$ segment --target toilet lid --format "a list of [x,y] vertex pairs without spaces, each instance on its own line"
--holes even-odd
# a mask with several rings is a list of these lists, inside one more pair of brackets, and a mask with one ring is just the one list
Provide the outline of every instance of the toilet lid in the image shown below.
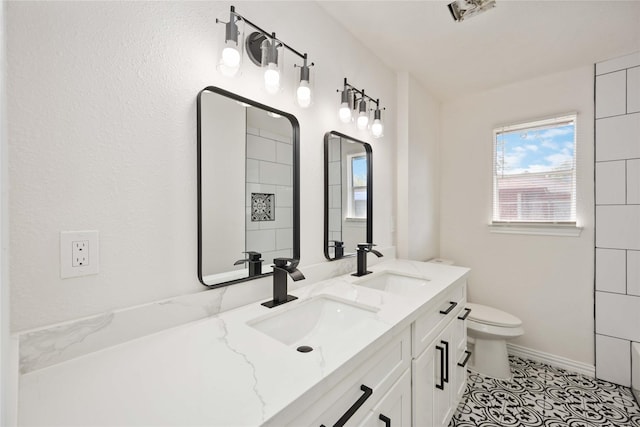
[[495,308],[473,303],[467,303],[465,307],[471,309],[468,319],[481,323],[489,325],[507,327],[516,327],[521,326],[522,322],[515,316]]

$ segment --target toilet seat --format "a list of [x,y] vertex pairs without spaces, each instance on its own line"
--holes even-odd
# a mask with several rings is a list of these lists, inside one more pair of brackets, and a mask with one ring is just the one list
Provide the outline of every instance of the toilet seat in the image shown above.
[[468,317],[469,323],[480,324],[504,328],[518,328],[522,325],[522,321],[517,317],[503,311],[490,307],[479,304],[471,303],[467,303],[465,306],[471,310]]

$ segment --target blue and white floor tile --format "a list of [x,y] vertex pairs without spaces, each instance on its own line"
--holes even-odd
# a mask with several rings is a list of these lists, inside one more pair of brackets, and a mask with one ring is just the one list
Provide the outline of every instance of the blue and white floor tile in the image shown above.
[[538,427],[640,427],[640,409],[629,388],[574,373],[538,362],[510,356],[510,361],[513,377],[511,381],[498,380],[470,372],[468,384],[463,398],[451,422],[449,427]]

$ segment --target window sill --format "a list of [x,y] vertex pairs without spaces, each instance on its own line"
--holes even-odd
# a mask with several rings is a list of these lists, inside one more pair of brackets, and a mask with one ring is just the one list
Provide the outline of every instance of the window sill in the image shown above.
[[583,228],[572,224],[547,224],[525,223],[491,223],[489,226],[489,231],[493,233],[508,234],[543,235],[554,236],[579,237]]

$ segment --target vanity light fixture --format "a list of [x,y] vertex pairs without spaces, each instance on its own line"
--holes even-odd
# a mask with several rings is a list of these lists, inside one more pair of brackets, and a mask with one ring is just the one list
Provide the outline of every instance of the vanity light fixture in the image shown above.
[[459,22],[472,17],[492,8],[496,6],[495,0],[456,0],[447,5],[454,20]]
[[[370,127],[371,134],[375,138],[379,138],[383,136],[384,126],[382,120],[382,115],[381,111],[385,109],[380,107],[379,99],[375,99],[365,94],[365,90],[360,90],[348,83],[347,78],[344,78],[343,90],[338,90],[341,94],[341,102],[338,113],[339,119],[344,123],[352,122],[354,114],[357,128],[362,131],[369,127],[370,117],[370,111],[374,112],[373,122]],[[375,104],[375,108],[369,109],[367,106]],[[351,101],[353,95],[353,103]]]
[[[275,33],[270,33],[264,30],[235,11],[235,6],[230,6],[230,22],[222,22],[216,18],[216,22],[225,24],[225,36],[218,68],[224,76],[237,76],[242,61],[243,45],[246,49],[247,55],[252,62],[264,70],[264,88],[270,94],[276,94],[282,89],[283,62],[285,49],[303,59],[303,65],[293,64],[301,69],[296,89],[296,101],[300,107],[305,108],[311,105],[312,97],[312,87],[310,67],[315,66],[313,62],[309,64],[307,54],[302,54],[277,38]],[[243,29],[244,23],[256,30],[247,36],[245,42]]]
[[311,72],[310,67],[307,62],[307,55],[305,52],[302,66],[294,66],[300,68],[300,74],[298,86],[296,92],[296,100],[299,106],[303,108],[307,108],[311,104],[312,98],[312,90],[310,84],[310,76]]
[[358,103],[358,116],[356,122],[357,128],[360,130],[366,130],[369,120],[367,108],[367,103],[364,97],[364,90],[363,92],[363,96]]
[[225,26],[225,32],[224,43],[221,49],[221,56],[218,64],[218,68],[221,73],[226,76],[231,77],[236,75],[240,68],[242,60],[243,42],[243,32],[238,26],[239,20],[235,14],[235,8],[231,5],[230,17],[229,22],[223,22],[216,19],[216,23],[223,23]]
[[381,110],[378,106],[374,111],[374,118],[373,122],[371,126],[371,133],[374,138],[381,138],[384,134],[384,127],[381,116]]

